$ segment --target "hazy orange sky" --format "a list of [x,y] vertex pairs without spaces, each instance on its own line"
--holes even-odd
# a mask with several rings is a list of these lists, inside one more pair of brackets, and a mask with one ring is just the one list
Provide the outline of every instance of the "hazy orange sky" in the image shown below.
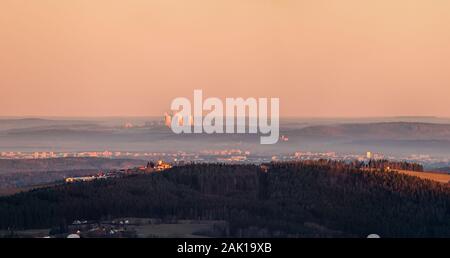
[[169,109],[171,100],[179,96],[192,96],[193,89],[203,89],[205,96],[232,97],[280,97],[281,116],[375,116],[420,115],[450,116],[450,0],[382,0],[372,1],[350,0],[323,1],[253,0],[156,1],[134,0],[121,1],[107,0],[0,0],[0,116],[43,116],[160,115]]

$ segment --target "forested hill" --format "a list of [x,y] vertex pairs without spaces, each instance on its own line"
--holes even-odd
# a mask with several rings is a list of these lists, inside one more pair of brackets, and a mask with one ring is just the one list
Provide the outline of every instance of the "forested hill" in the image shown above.
[[445,185],[391,172],[361,171],[353,166],[331,161],[308,161],[309,162],[273,163],[264,167],[249,165],[200,164],[178,167],[162,172],[94,182],[63,185],[0,198],[0,229],[47,228],[80,219],[93,220],[111,217],[141,217],[189,219],[220,219],[230,222],[230,236],[256,237],[261,236],[300,237],[363,236],[374,233],[387,237],[450,237],[450,188]]

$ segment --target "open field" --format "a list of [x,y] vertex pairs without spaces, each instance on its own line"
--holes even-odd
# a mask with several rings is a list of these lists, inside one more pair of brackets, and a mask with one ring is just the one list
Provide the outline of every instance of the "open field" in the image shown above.
[[450,174],[434,172],[421,172],[402,170],[395,170],[398,172],[402,174],[404,174],[421,178],[422,179],[426,179],[431,180],[442,183],[446,183],[445,184],[450,182]]
[[177,238],[190,238],[207,237],[205,233],[214,231],[214,226],[218,224],[223,225],[225,222],[211,221],[181,221],[176,224],[154,224],[140,225],[133,228],[135,229],[138,237],[143,238],[155,237],[170,238],[174,237]]
[[0,196],[5,196],[17,194],[17,193],[31,191],[31,190],[43,188],[50,187],[64,183],[65,182],[60,181],[56,181],[56,182],[49,183],[36,185],[22,187],[8,188],[0,188]]
[[[26,230],[14,231],[14,235],[15,237],[26,238],[43,238],[49,236],[50,229],[28,229],[30,230]],[[7,230],[0,230],[0,238],[9,237],[11,237],[11,232]]]
[[12,195],[23,191],[27,191],[21,188],[0,188],[0,196],[5,196]]

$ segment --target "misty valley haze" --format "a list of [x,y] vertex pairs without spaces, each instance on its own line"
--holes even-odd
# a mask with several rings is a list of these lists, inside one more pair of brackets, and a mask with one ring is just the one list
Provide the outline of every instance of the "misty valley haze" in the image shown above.
[[448,159],[450,155],[450,121],[440,118],[388,118],[366,119],[281,119],[280,128],[280,136],[284,136],[289,139],[270,146],[259,145],[259,135],[237,134],[218,134],[212,135],[204,134],[176,135],[168,128],[163,125],[162,118],[158,117],[125,118],[109,118],[45,119],[27,119],[21,118],[0,120],[0,151],[116,151],[146,151],[169,152],[183,151],[192,152],[211,150],[231,149],[235,148],[249,151],[253,154],[266,155],[270,156],[276,153],[290,153],[298,151],[327,151],[362,154],[369,151],[398,156],[417,154],[429,155]]

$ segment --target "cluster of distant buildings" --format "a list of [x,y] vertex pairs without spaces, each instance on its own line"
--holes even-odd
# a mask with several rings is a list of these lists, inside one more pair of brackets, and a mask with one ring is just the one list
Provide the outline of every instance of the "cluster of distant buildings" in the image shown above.
[[119,152],[102,151],[100,152],[95,151],[87,152],[56,152],[52,151],[32,152],[24,152],[16,151],[18,152],[11,151],[7,152],[0,152],[0,158],[7,159],[41,159],[56,158],[79,157],[108,157],[108,158],[121,156],[120,155],[123,153]]
[[32,152],[8,151],[0,152],[0,159],[37,159],[60,158],[81,157],[104,158],[132,158],[137,159],[144,158],[152,158],[156,159],[161,158],[172,158],[174,159],[179,158],[196,156],[196,154],[179,151],[171,153],[159,152],[136,152],[110,151],[106,150],[104,151],[98,151],[76,152],[56,152],[52,151]]
[[160,172],[172,168],[172,165],[161,160],[156,163],[148,162],[146,166],[137,167],[133,168],[126,169],[114,170],[107,172],[99,172],[98,174],[89,176],[71,177],[66,178],[65,181],[67,183],[81,182],[85,182],[97,180],[102,180],[110,178],[115,178],[122,177],[127,175],[145,173]]
[[[258,164],[266,162],[275,161],[310,160],[319,159],[329,159],[347,161],[352,161],[356,160],[361,161],[373,159],[376,160],[382,159],[395,160],[399,160],[427,165],[439,164],[439,166],[443,166],[450,165],[450,159],[447,157],[433,157],[429,155],[419,154],[402,157],[390,156],[370,151],[358,154],[352,154],[332,152],[322,152],[300,151],[289,153],[273,155],[256,154],[244,149],[230,148],[232,149],[217,149],[194,152],[179,151],[167,152],[152,152],[138,151],[134,152],[112,151],[70,152],[15,152],[11,151],[7,152],[0,152],[0,159],[39,159],[56,158],[79,157],[104,158],[118,158],[152,160],[164,160],[173,164],[182,164],[192,162],[199,162],[242,163],[249,164],[251,163]],[[287,137],[283,138],[287,141]],[[84,180],[91,180],[87,178]]]
[[133,238],[137,236],[136,230],[132,226],[136,226],[136,222],[130,219],[118,219],[110,221],[98,221],[76,220],[65,229],[66,232],[58,233],[43,237],[46,238],[112,238]]
[[172,124],[172,118],[177,119],[177,121],[178,125],[183,126],[187,125],[189,126],[193,126],[194,124],[194,119],[192,115],[189,116],[187,120],[185,120],[182,116],[178,116],[174,117],[172,113],[165,113],[164,116],[164,125],[169,128],[171,128]]

